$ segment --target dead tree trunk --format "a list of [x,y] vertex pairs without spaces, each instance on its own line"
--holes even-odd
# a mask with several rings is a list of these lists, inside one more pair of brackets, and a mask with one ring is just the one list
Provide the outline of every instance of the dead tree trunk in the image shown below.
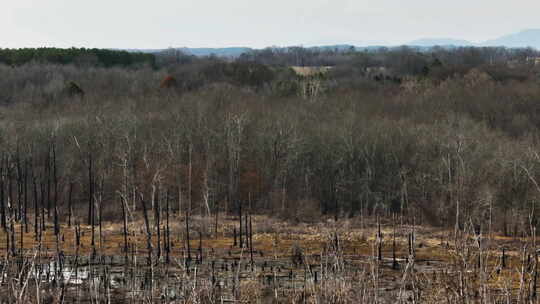
[[185,219],[186,237],[186,248],[188,256],[188,261],[191,261],[191,257],[190,242],[190,231],[189,220],[190,214],[189,210],[186,210]]
[[52,159],[54,186],[54,200],[53,204],[54,212],[54,230],[55,236],[59,237],[58,236],[60,232],[57,204],[58,204],[58,177],[57,172],[56,153],[56,149],[54,141],[52,144]]
[[14,223],[15,219],[14,212],[13,208],[10,208],[10,217],[9,215],[10,221],[10,234],[11,242],[10,240],[11,246],[11,252],[12,256],[16,256],[17,252],[16,253],[17,249],[15,238],[15,227]]
[[95,256],[96,252],[95,245],[95,218],[94,213],[95,215],[94,206],[94,187],[93,166],[93,162],[92,153],[88,152],[88,187],[89,191],[88,198],[88,224],[91,225],[91,238],[92,256]]
[[396,227],[395,214],[393,214],[393,237],[392,248],[393,260],[392,267],[394,270],[398,268],[399,267],[396,256]]
[[91,226],[93,219],[93,190],[92,161],[92,155],[89,151],[88,156],[88,187],[89,191],[88,200],[88,211],[87,224]]
[[160,192],[159,186],[158,186],[155,192],[154,213],[155,227],[157,231],[157,261],[159,261],[161,257],[161,230],[160,207],[160,203],[159,190]]
[[68,196],[68,227],[71,227],[72,225],[72,216],[73,212],[72,203],[72,196],[74,183],[72,182],[70,182]]
[[127,215],[126,204],[127,204],[123,198],[119,198],[121,199],[122,206],[123,224],[123,230],[124,246],[123,250],[125,254],[125,257],[126,263],[127,265],[128,247],[128,236],[127,219]]
[[253,255],[253,234],[252,217],[250,212],[249,217],[249,237],[250,257],[251,267],[253,271],[254,260]]
[[40,180],[39,186],[40,192],[40,204],[39,209],[40,217],[39,215],[40,223],[39,225],[40,227],[39,231],[40,233],[39,239],[41,240],[41,236],[44,230],[45,231],[46,230],[45,223],[45,197],[45,186],[43,180]]
[[382,235],[381,230],[380,219],[381,218],[377,217],[377,224],[378,228],[377,235],[377,243],[378,261],[382,261]]
[[35,239],[37,242],[38,238],[38,232],[39,218],[38,199],[38,194],[37,190],[36,177],[32,174],[33,189],[34,203],[34,225]]
[[166,238],[165,244],[166,256],[166,263],[168,264],[170,261],[170,234],[169,218],[170,210],[170,205],[169,190],[167,190],[166,195],[166,232],[165,230]]
[[145,202],[141,194],[141,203],[143,210],[143,214],[145,223],[147,240],[148,260],[147,262],[149,266],[152,265],[152,256],[153,252],[152,241],[152,234],[149,221],[147,207]]
[[243,238],[243,232],[242,225],[243,227],[242,214],[242,204],[241,200],[238,201],[239,207],[239,247],[242,248],[244,247]]
[[214,232],[214,238],[217,239],[218,235],[218,223],[219,209],[217,203],[216,203],[214,207],[215,211],[215,215]]
[[43,180],[41,181],[40,182],[40,208],[41,212],[40,221],[41,219],[40,228],[40,241],[43,232],[46,231],[45,218],[45,185]]
[[46,190],[47,198],[47,219],[50,219],[51,199],[51,175],[51,167],[50,169],[51,163],[50,147],[47,153],[46,161],[45,165],[46,173],[47,186]]
[[198,258],[197,260],[199,264],[202,264],[203,260],[203,256],[202,243],[202,233],[199,229],[199,243],[198,254]]
[[6,217],[6,211],[5,190],[4,192],[5,184],[5,163],[4,158],[1,163],[0,170],[0,217],[1,225],[5,232],[6,230],[7,232]]
[[28,173],[29,169],[28,160],[25,160],[24,167],[23,187],[24,199],[24,207],[23,211],[24,217],[25,232],[28,233]]

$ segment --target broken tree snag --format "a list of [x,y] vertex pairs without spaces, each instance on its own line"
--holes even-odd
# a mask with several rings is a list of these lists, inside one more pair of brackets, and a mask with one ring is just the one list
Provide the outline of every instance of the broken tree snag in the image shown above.
[[143,210],[143,213],[146,230],[146,234],[148,255],[148,262],[147,260],[148,265],[152,265],[152,250],[153,252],[152,243],[152,235],[149,221],[147,207],[145,202],[142,196],[142,194],[140,194],[140,199]]
[[51,199],[51,153],[50,146],[48,149],[46,158],[45,162],[45,166],[47,185],[46,191],[47,197],[47,219],[50,219]]
[[154,211],[155,227],[157,231],[157,258],[156,256],[157,261],[159,261],[161,257],[161,230],[160,225],[161,227],[160,212],[160,200],[159,193],[160,189],[159,185],[157,185],[155,190],[154,197]]
[[52,145],[52,159],[54,187],[54,201],[53,205],[54,211],[54,232],[57,239],[60,232],[57,204],[58,206],[58,177],[57,173],[56,152],[56,147],[54,139],[51,145]]
[[408,235],[408,252],[411,257],[412,254],[412,235],[410,232]]
[[89,151],[88,156],[88,187],[89,191],[88,200],[88,211],[87,224],[91,226],[93,219],[93,198],[93,186],[92,165],[92,155]]
[[242,216],[242,201],[240,200],[238,201],[239,205],[239,248],[243,248],[243,232],[242,225],[243,227]]
[[40,182],[40,209],[41,213],[40,220],[40,241],[43,232],[46,231],[45,218],[45,185],[42,179]]
[[217,203],[216,201],[215,208],[215,215],[214,232],[214,238],[217,239],[218,237],[218,224],[219,208]]
[[169,191],[167,188],[166,195],[166,223],[165,240],[166,260],[166,264],[170,263],[170,236],[169,216],[170,212],[170,204]]
[[102,206],[104,191],[105,184],[104,181],[104,176],[102,176],[101,179],[99,190],[98,199],[96,199],[96,204],[98,216],[99,237],[99,248],[101,251],[102,247],[103,240],[102,225],[102,213],[103,209]]
[[392,267],[394,270],[399,268],[399,265],[396,258],[396,229],[395,214],[393,214],[393,239],[392,248],[393,260]]
[[237,245],[237,236],[236,227],[233,227],[233,240],[234,238],[233,246],[236,247]]
[[20,255],[23,256],[24,256],[24,231],[23,229],[24,227],[22,223],[18,226],[20,226]]
[[129,260],[128,259],[128,250],[129,252],[128,243],[128,236],[127,215],[127,203],[122,196],[121,198],[120,196],[120,201],[122,206],[123,224],[123,233],[124,245],[123,249],[124,253],[125,264],[128,265]]
[[12,174],[12,170],[9,164],[8,163],[7,174],[7,182],[8,197],[7,201],[8,203],[7,210],[9,214],[9,217],[10,221],[13,214],[13,208],[14,202],[13,191]]
[[191,257],[190,240],[190,233],[189,218],[190,214],[189,209],[188,207],[185,214],[185,219],[186,237],[186,248],[188,256],[188,261],[191,261]]
[[72,203],[72,196],[74,183],[71,181],[69,185],[68,200],[68,227],[70,227],[71,229],[72,223],[72,216],[73,212]]
[[94,199],[94,187],[93,166],[93,162],[92,155],[89,151],[88,156],[88,186],[89,190],[88,203],[89,204],[88,211],[89,209],[88,220],[90,226],[91,224],[91,237],[92,257],[95,257],[96,253],[95,244],[95,222]]
[[503,246],[502,250],[501,261],[501,267],[502,269],[506,268],[506,260],[505,249]]
[[378,261],[382,261],[382,235],[381,230],[380,219],[378,215],[377,217],[377,224],[378,228],[377,233],[377,254],[378,252],[377,258],[378,256]]
[[11,247],[11,252],[12,256],[16,256],[17,255],[17,251],[15,237],[15,227],[14,223],[15,219],[13,208],[10,208],[10,233],[11,241],[10,239]]
[[38,232],[39,218],[38,199],[38,194],[37,189],[36,178],[32,172],[33,193],[34,199],[34,227],[35,239],[37,242],[38,238]]
[[29,160],[25,158],[24,169],[24,179],[23,183],[24,191],[24,215],[25,233],[28,233],[28,184],[29,164]]
[[22,193],[23,189],[22,184],[23,177],[22,176],[22,172],[20,154],[19,148],[17,145],[17,151],[16,153],[17,155],[15,159],[16,165],[16,178],[17,200],[17,206],[15,211],[16,215],[16,221],[20,222],[22,218],[22,207],[23,203],[22,203],[21,199],[23,195]]
[[77,250],[77,252],[80,246],[81,231],[80,224],[77,219],[75,222],[75,241]]
[[188,209],[188,213],[192,213],[192,205],[193,207],[192,200],[193,195],[192,190],[192,177],[193,167],[192,160],[193,144],[190,142],[188,149],[188,198],[188,202],[189,204]]
[[5,232],[7,232],[6,217],[6,210],[5,205],[6,207],[5,194],[4,188],[5,186],[5,175],[6,163],[2,160],[0,168],[0,218],[2,227]]
[[249,232],[248,221],[248,217],[249,213],[245,213],[247,214],[244,217],[244,222],[245,230],[244,228],[245,234],[245,238],[246,248],[249,248],[250,244],[249,243]]
[[203,260],[203,256],[202,243],[202,233],[203,232],[199,231],[199,238],[198,259],[198,263],[201,264],[202,264]]
[[535,250],[535,253],[534,272],[532,288],[532,298],[535,299],[537,298],[537,289],[538,271],[538,252],[534,246]]
[[251,270],[253,271],[254,262],[253,255],[253,234],[252,217],[250,212],[249,217],[249,232],[250,246],[249,244],[250,250],[250,254]]
[[10,241],[9,232],[9,228],[6,228],[5,232],[6,234],[5,238],[6,242],[6,256],[9,256],[10,248]]

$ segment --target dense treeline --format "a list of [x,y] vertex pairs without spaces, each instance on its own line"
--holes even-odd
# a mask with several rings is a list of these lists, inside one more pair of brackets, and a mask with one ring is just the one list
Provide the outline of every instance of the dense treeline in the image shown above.
[[41,48],[2,49],[0,49],[0,63],[17,66],[32,62],[50,63],[57,64],[73,64],[87,66],[102,66],[106,67],[119,66],[127,67],[137,65],[144,65],[155,66],[155,55],[149,54],[117,50],[101,49],[94,48],[90,49],[84,48],[53,48],[43,47]]
[[251,51],[240,56],[239,61],[254,62],[270,65],[285,66],[331,66],[343,68],[364,70],[368,68],[381,67],[392,69],[394,73],[402,75],[412,75],[419,76],[424,75],[434,67],[438,67],[442,64],[446,65],[445,73],[437,76],[444,78],[448,77],[457,72],[465,72],[472,68],[490,64],[504,64],[514,61],[524,62],[529,58],[539,57],[540,53],[534,49],[512,49],[489,47],[463,47],[449,48],[437,47],[426,49],[403,46],[394,48],[388,48],[384,47],[360,50],[352,48],[337,49],[325,48],[304,48],[300,47],[278,48],[269,48]]
[[[211,216],[223,212],[238,212],[242,206],[256,212],[272,214],[299,221],[313,221],[325,216],[340,218],[392,212],[416,217],[419,222],[450,226],[473,222],[482,226],[486,217],[493,216],[498,229],[507,233],[526,231],[538,205],[540,194],[536,185],[540,172],[540,159],[537,153],[540,118],[538,71],[525,57],[512,68],[505,62],[486,64],[486,58],[462,71],[464,58],[437,57],[438,63],[433,66],[434,54],[414,55],[430,58],[433,69],[422,74],[399,72],[400,82],[372,78],[353,61],[366,55],[358,52],[348,66],[337,67],[321,81],[328,89],[306,99],[294,85],[285,95],[282,84],[305,81],[289,69],[252,62],[221,62],[215,58],[195,59],[171,64],[159,70],[63,66],[31,64],[15,68],[1,66],[0,88],[10,105],[3,108],[1,116],[0,209],[12,208],[22,221],[33,208],[53,214],[57,205],[60,221],[67,220],[70,205],[76,215],[89,220],[97,216],[107,219],[121,219],[122,203],[137,209],[140,196],[149,202],[168,193],[174,210],[180,209]],[[87,91],[84,99],[52,95],[44,100],[43,93],[66,80],[76,81]],[[159,89],[160,80],[172,74],[180,83],[176,88]],[[453,56],[465,56],[460,48]],[[181,83],[196,83],[192,87]]]

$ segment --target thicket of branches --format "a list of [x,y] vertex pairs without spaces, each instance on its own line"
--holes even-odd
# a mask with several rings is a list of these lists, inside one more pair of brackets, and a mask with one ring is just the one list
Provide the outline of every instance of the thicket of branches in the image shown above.
[[[327,216],[338,218],[374,214],[397,213],[415,215],[419,221],[448,226],[473,221],[480,226],[491,211],[498,229],[508,234],[526,231],[540,197],[536,180],[540,173],[540,157],[537,152],[540,123],[540,88],[536,69],[523,58],[518,67],[481,63],[457,73],[464,66],[441,59],[437,66],[421,76],[399,72],[400,82],[375,81],[362,73],[339,73],[339,67],[320,79],[327,90],[309,98],[297,92],[304,79],[295,75],[286,67],[268,66],[255,62],[224,62],[211,58],[176,63],[157,70],[63,66],[44,64],[30,64],[15,68],[0,65],[0,100],[4,100],[1,116],[0,143],[0,210],[15,208],[22,219],[33,208],[58,209],[60,221],[66,220],[71,206],[75,213],[86,218],[96,204],[106,219],[121,219],[122,201],[138,208],[136,201],[141,196],[150,200],[167,192],[174,202],[174,208],[210,215],[220,212],[237,212],[242,204],[255,212],[272,214],[300,221],[315,221]],[[65,81],[75,81],[86,91],[84,98],[56,94]],[[159,82],[168,75],[175,77],[179,84],[176,88],[159,89]],[[364,69],[352,61],[342,69]],[[434,61],[434,54],[414,54]],[[282,85],[296,82],[286,91]],[[354,55],[355,61],[366,54]]]

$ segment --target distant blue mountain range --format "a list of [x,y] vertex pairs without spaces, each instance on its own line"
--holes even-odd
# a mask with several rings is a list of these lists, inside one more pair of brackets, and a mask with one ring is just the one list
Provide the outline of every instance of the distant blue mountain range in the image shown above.
[[474,46],[481,47],[485,46],[496,47],[519,48],[531,47],[533,48],[540,49],[540,29],[530,29],[507,35],[494,39],[478,43],[474,43],[466,40],[462,40],[447,38],[423,39],[412,41],[406,45],[425,47],[440,46]]
[[462,40],[447,38],[423,38],[425,39],[420,39],[409,42],[407,45],[422,47],[445,46],[473,46],[474,44],[466,40]]
[[[465,40],[449,38],[427,38],[415,40],[405,44],[405,45],[422,49],[430,48],[434,46],[448,47],[477,46],[475,47],[492,46],[515,48],[532,47],[540,50],[540,29],[528,29],[516,33],[503,36],[499,38],[479,43],[475,43]],[[254,50],[253,48],[245,47],[206,48],[196,48],[182,47],[173,49],[179,50],[186,54],[197,56],[207,56],[214,55],[220,57],[226,57],[235,58],[244,53]],[[396,46],[356,46],[345,44],[327,45],[312,47],[309,49],[342,50],[342,51],[351,49],[360,50],[375,50],[387,47],[398,47]],[[128,51],[151,53],[159,53],[167,49],[128,49]]]
[[517,33],[506,35],[496,39],[486,41],[481,45],[486,46],[503,46],[512,48],[525,47],[532,47],[540,50],[540,29],[529,29]]

